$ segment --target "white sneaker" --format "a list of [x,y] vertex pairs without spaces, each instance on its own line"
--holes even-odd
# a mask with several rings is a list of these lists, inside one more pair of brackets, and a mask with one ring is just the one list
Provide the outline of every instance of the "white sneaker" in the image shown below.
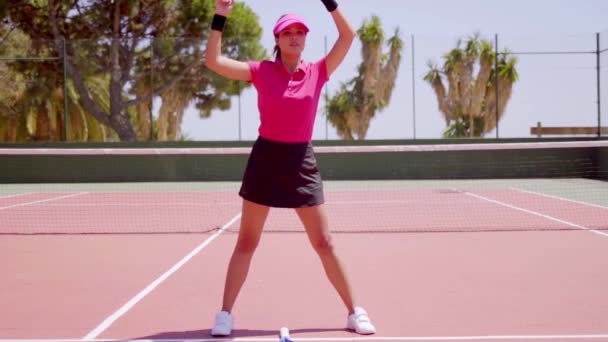
[[347,328],[354,331],[359,334],[365,335],[374,334],[376,330],[369,317],[367,313],[364,309],[360,307],[356,307],[353,314],[348,316]]
[[215,317],[215,325],[211,331],[211,335],[216,336],[226,336],[230,335],[233,328],[233,316],[229,313],[225,311],[220,311],[222,312],[217,313]]

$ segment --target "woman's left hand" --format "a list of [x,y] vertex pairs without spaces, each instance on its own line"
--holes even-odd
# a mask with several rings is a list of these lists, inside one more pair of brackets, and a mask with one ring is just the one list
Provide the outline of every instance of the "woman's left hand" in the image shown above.
[[224,16],[228,16],[230,13],[234,5],[235,1],[236,0],[216,0],[216,14]]

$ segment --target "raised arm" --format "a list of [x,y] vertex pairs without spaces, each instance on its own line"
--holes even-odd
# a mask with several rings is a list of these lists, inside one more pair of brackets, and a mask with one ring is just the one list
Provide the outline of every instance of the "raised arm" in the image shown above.
[[354,29],[349,22],[344,16],[340,10],[335,0],[322,0],[327,9],[330,13],[336,25],[339,35],[338,39],[326,57],[326,61],[328,77],[332,74],[343,61],[351,46],[356,34]]
[[208,39],[205,62],[207,67],[211,70],[225,77],[230,79],[247,81],[251,80],[251,73],[247,63],[228,58],[221,55],[222,33],[225,21],[234,4],[234,0],[216,0],[216,13],[213,19],[211,32]]

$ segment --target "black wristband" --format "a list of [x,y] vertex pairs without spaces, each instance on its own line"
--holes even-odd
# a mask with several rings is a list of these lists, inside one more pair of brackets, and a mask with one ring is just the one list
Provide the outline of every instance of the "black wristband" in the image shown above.
[[338,6],[336,0],[321,0],[329,12],[333,12]]
[[211,29],[214,30],[222,32],[224,28],[226,20],[226,17],[218,14],[215,14],[212,21],[211,25]]

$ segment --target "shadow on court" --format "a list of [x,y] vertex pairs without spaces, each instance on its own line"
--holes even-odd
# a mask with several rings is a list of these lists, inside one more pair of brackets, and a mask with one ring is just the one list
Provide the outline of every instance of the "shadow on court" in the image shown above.
[[[201,330],[181,331],[161,332],[157,334],[133,338],[133,339],[154,340],[177,340],[200,339],[205,339],[213,337],[210,332],[210,329],[203,329]],[[259,337],[278,336],[280,326],[275,330],[240,329],[234,329],[229,337],[232,338],[255,337]],[[336,332],[351,332],[344,328],[303,328],[301,329],[290,329],[291,334],[313,333]]]

